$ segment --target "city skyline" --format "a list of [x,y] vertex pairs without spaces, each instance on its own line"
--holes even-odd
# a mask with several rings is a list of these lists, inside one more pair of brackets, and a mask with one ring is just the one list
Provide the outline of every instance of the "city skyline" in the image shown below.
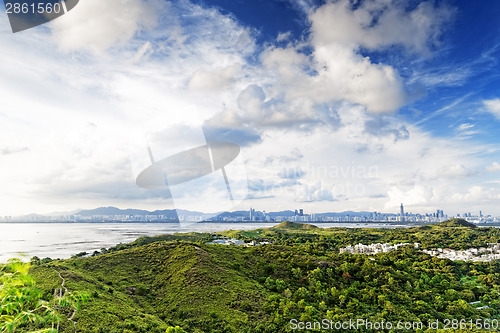
[[88,210],[78,210],[71,212],[60,212],[42,215],[34,213],[18,216],[0,216],[0,222],[182,222],[224,221],[233,222],[281,222],[285,221],[298,222],[390,222],[410,223],[415,222],[433,223],[440,222],[453,218],[461,218],[474,223],[500,223],[500,216],[493,216],[488,214],[465,212],[461,214],[448,215],[442,209],[432,213],[410,212],[405,212],[403,202],[399,212],[344,211],[338,212],[305,212],[303,208],[280,211],[271,211],[260,210],[250,207],[248,211],[243,210],[219,212],[215,213],[184,210],[161,210],[151,211],[136,209],[122,209],[115,207],[101,207]]
[[[41,26],[13,34],[2,3],[0,7],[0,53],[4,60],[0,65],[0,188],[0,215],[21,216],[27,208],[40,214],[104,206],[135,207],[148,210],[181,208],[196,211],[246,210],[250,207],[278,211],[293,206],[309,211],[358,211],[399,212],[402,201],[409,210],[430,213],[443,210],[451,215],[480,211],[500,217],[500,67],[497,62],[500,57],[500,3],[494,0],[479,3],[459,1],[334,0],[274,0],[266,1],[192,0],[85,1],[63,16]],[[148,190],[137,186],[137,176],[155,160],[160,160],[217,141],[235,143],[242,151],[225,169],[165,190]]]

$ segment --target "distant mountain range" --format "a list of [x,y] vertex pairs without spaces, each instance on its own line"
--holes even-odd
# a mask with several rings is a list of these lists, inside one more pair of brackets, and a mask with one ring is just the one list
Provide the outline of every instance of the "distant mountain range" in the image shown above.
[[[162,216],[162,219],[177,219],[178,215],[186,217],[213,216],[217,216],[230,219],[233,218],[249,217],[249,210],[242,211],[222,212],[209,214],[197,211],[181,210],[170,209],[162,210],[156,210],[152,211],[140,209],[122,209],[111,206],[85,210],[77,210],[70,212],[60,212],[42,215],[38,214],[30,214],[13,218],[12,221],[43,221],[49,218],[54,217],[64,218],[66,216],[79,216],[89,218],[100,216]],[[338,217],[369,217],[373,212],[362,211],[360,212],[348,211],[342,212],[312,213],[318,217],[329,217],[333,218]],[[272,218],[281,217],[291,217],[296,215],[295,211],[289,210],[274,212],[266,212],[266,214]],[[255,211],[254,217],[263,217],[264,213],[261,211]],[[384,214],[387,215],[398,215],[396,214]]]
[[171,210],[158,210],[152,211],[136,209],[121,209],[114,207],[101,207],[96,209],[86,210],[81,210],[73,215],[79,215],[85,217],[99,216],[103,215],[108,216],[118,215],[131,216],[129,215],[135,216],[139,216],[152,215],[157,216],[161,215],[174,217],[178,216],[175,209]]
[[[122,215],[143,216],[147,215],[158,216],[162,215],[175,217],[176,214],[188,216],[193,216],[208,215],[207,213],[185,210],[177,210],[173,209],[169,210],[158,210],[152,211],[137,209],[121,209],[111,206],[109,207],[102,207],[94,209],[72,212],[71,215],[78,215],[86,217],[105,215],[109,216],[114,215]],[[332,217],[350,216],[354,217],[359,216],[369,216],[373,212],[363,211],[360,212],[348,211],[342,212],[312,213],[319,216]],[[209,215],[219,215],[217,216],[232,218],[242,216],[249,216],[249,210],[242,211],[227,212],[223,212]],[[270,212],[265,213],[272,217],[283,216],[287,217],[295,215],[295,212],[291,210],[284,210],[286,211]],[[255,211],[256,216],[263,216],[262,211]]]

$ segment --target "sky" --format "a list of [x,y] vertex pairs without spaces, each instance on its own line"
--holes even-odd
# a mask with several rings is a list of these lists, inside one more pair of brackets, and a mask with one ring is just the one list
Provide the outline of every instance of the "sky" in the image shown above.
[[[448,215],[468,213],[500,216],[500,20],[499,1],[301,0],[176,0],[81,0],[72,11],[44,25],[13,34],[3,6],[0,17],[0,216],[72,211],[107,206],[155,210],[177,208],[211,212],[254,208],[267,211],[302,209],[307,213],[346,211],[398,212],[401,202],[408,212],[431,213],[441,208]],[[145,189],[136,185],[136,177],[151,164],[148,146],[155,162],[203,145],[212,140],[239,144],[240,155],[225,167],[233,197],[230,201],[222,170],[168,189]]]

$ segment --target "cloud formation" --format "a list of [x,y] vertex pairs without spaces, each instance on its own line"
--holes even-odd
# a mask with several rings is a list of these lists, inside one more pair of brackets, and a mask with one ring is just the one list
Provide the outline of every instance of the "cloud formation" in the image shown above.
[[496,117],[500,119],[500,99],[493,99],[491,100],[487,100],[483,101],[486,110]]
[[[433,209],[445,201],[449,207],[459,207],[471,199],[479,200],[479,193],[494,198],[496,187],[471,188],[466,184],[479,175],[475,170],[497,171],[497,164],[480,165],[477,156],[483,147],[433,136],[421,126],[413,124],[399,110],[414,97],[409,91],[415,77],[402,75],[388,57],[369,57],[369,53],[394,52],[410,59],[430,57],[454,11],[442,4],[427,1],[410,8],[403,1],[369,0],[354,6],[347,0],[320,2],[312,0],[293,1],[305,14],[311,28],[302,40],[285,31],[276,37],[276,44],[257,45],[255,30],[213,8],[207,8],[186,0],[169,3],[161,0],[125,1],[127,10],[116,11],[121,0],[87,0],[70,13],[52,23],[49,30],[40,29],[17,38],[0,35],[2,57],[14,60],[0,64],[0,87],[8,97],[0,101],[2,128],[1,172],[3,193],[0,202],[11,202],[0,210],[31,205],[36,212],[60,210],[59,204],[72,208],[90,208],[101,204],[157,209],[170,204],[170,193],[147,193],[135,187],[134,176],[150,164],[147,147],[152,146],[156,158],[161,159],[180,151],[205,144],[205,138],[235,142],[241,146],[250,182],[250,197],[262,209],[287,209],[297,201],[312,211],[353,209],[394,210],[403,202],[418,209]],[[422,83],[433,87],[465,80],[458,74],[448,79],[427,77]],[[211,199],[220,198],[215,181],[200,184]],[[475,122],[467,120],[450,125],[454,133],[470,130]],[[483,107],[500,118],[500,101],[486,100]],[[451,191],[458,193],[453,204],[447,194]],[[30,147],[16,155],[14,147]],[[202,201],[187,197],[194,206]],[[212,202],[208,200],[202,205],[209,207]],[[181,207],[204,210],[199,207]]]
[[[451,17],[451,11],[445,7],[436,7],[430,2],[420,3],[415,9],[404,8],[401,2],[391,1],[364,1],[356,8],[347,0],[326,3],[310,14],[311,30],[310,42],[313,49],[313,68],[316,73],[303,84],[298,86],[289,96],[307,96],[320,103],[344,100],[365,106],[370,113],[388,113],[396,111],[410,100],[403,80],[394,68],[389,65],[372,62],[370,58],[364,56],[360,53],[360,49],[381,50],[394,46],[402,46],[411,52],[428,54],[429,48],[436,43],[445,24]],[[288,49],[288,59],[299,58],[293,57]],[[284,75],[283,80],[290,79]],[[282,55],[286,62],[287,57]]]
[[82,49],[98,53],[102,52],[115,45],[125,45],[138,33],[156,26],[160,15],[166,11],[164,1],[158,0],[109,0],[105,1],[93,0],[80,1],[78,6],[66,15],[54,21],[51,26],[53,35],[62,51],[74,51]]
[[401,45],[413,52],[427,54],[430,47],[439,43],[439,37],[452,17],[454,10],[444,5],[436,5],[431,1],[420,2],[414,9],[406,8],[409,4],[399,1],[383,0],[370,0],[361,2],[355,5],[347,0],[331,1],[316,10],[310,17],[312,23],[313,41],[314,45],[339,45],[347,49],[356,50],[360,47],[375,50],[396,45]]

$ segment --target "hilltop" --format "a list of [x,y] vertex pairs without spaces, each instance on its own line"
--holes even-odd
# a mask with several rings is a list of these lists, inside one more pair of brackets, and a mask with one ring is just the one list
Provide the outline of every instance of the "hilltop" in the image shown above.
[[320,229],[316,226],[311,224],[303,223],[292,222],[288,221],[285,221],[271,228],[276,229],[301,229],[305,230],[314,229]]
[[448,228],[455,227],[461,227],[474,228],[478,227],[474,224],[467,221],[463,219],[457,218],[454,218],[438,223],[433,226],[440,227],[444,227]]

